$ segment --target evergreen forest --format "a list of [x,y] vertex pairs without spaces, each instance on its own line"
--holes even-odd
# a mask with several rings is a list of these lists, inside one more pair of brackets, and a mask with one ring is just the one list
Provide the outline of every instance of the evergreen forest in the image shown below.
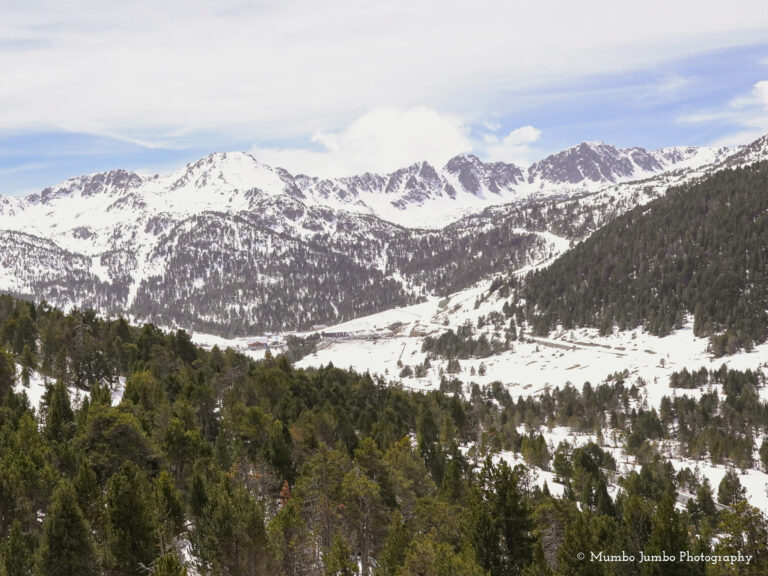
[[512,283],[520,286],[517,301],[524,304],[528,320],[537,333],[545,333],[557,327],[596,326],[605,334],[616,326],[622,330],[643,325],[650,333],[663,336],[682,325],[688,316],[692,314],[696,336],[710,336],[712,352],[718,357],[763,342],[768,338],[768,169],[768,163],[762,162],[747,167],[723,170],[692,184],[670,189],[666,195],[643,206],[638,206],[599,229],[544,270],[531,273],[521,283],[513,278]]
[[[663,456],[663,443],[679,438],[692,454],[714,454],[711,445],[727,446],[728,438],[695,435],[701,425],[750,441],[768,430],[768,411],[755,392],[765,384],[762,374],[724,370],[696,375],[722,390],[691,404],[667,398],[659,414],[637,402],[644,383],[621,373],[600,384],[564,385],[535,398],[513,399],[499,382],[487,387],[457,383],[458,391],[413,392],[379,377],[328,366],[311,370],[295,369],[285,355],[254,361],[232,350],[198,348],[184,331],[165,333],[153,325],[131,326],[124,318],[105,319],[88,310],[61,311],[48,305],[0,296],[0,572],[3,576],[152,575],[494,576],[768,574],[768,523],[748,501],[734,469],[751,464],[751,450],[719,450],[717,459],[732,469],[717,487],[687,468],[677,472]],[[541,427],[560,425],[621,437],[642,467],[623,477],[604,442],[549,447],[540,434]],[[589,551],[617,554],[622,550],[681,551],[707,555],[750,554],[750,565],[700,561],[673,564],[593,563]],[[536,482],[537,470],[553,470],[560,491]],[[33,407],[28,393],[42,382],[45,388],[40,409]],[[502,454],[520,455],[526,464],[510,465]]]

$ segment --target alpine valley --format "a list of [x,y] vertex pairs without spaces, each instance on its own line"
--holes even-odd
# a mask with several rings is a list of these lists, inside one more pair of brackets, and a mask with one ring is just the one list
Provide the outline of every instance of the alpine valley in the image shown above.
[[584,143],[545,158],[527,167],[499,162],[486,164],[473,155],[456,156],[439,169],[423,161],[390,173],[328,179],[299,175],[265,165],[246,153],[215,153],[168,175],[147,177],[121,170],[76,177],[24,198],[0,197],[0,288],[18,296],[42,299],[64,308],[92,308],[106,314],[123,313],[136,320],[229,336],[302,329],[318,324],[331,324],[463,290],[483,279],[552,257],[622,213],[663,194],[670,185],[691,181],[735,164],[744,164],[760,157],[759,142],[742,150],[683,147],[648,151],[641,148],[620,149],[600,143]]
[[[121,170],[74,178],[30,196],[0,200],[0,294],[0,576],[133,576],[376,576],[765,575],[768,564],[768,136],[737,149],[674,148],[651,151],[586,142],[524,167],[458,155],[440,169],[423,162],[389,173],[323,180],[264,165],[247,153],[215,153],[169,175],[147,177]],[[629,553],[663,557],[672,551],[680,561],[623,561]]]

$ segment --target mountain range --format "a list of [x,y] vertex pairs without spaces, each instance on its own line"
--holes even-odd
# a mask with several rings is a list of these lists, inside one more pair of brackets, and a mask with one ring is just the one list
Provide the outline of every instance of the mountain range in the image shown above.
[[215,153],[168,175],[143,176],[123,169],[76,177],[26,197],[0,196],[0,237],[6,246],[0,258],[0,289],[67,307],[92,307],[105,313],[123,313],[139,320],[229,335],[305,328],[313,324],[335,322],[415,302],[430,294],[443,294],[469,286],[481,278],[508,271],[557,254],[617,216],[664,193],[669,185],[689,181],[724,168],[749,163],[766,156],[765,138],[740,149],[679,147],[648,151],[642,148],[619,148],[601,143],[584,143],[549,156],[527,167],[501,162],[487,163],[472,155],[455,156],[439,169],[424,161],[389,173],[326,179],[294,174],[262,163],[246,153]]

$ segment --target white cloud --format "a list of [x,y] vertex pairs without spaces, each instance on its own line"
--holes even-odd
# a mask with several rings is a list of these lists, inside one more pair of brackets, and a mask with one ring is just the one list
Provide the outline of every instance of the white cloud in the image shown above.
[[712,125],[717,124],[724,124],[730,127],[731,131],[715,140],[711,145],[720,146],[735,146],[748,143],[757,138],[768,133],[768,81],[763,80],[754,84],[750,92],[734,97],[722,108],[698,112],[682,116],[677,120],[682,123]]
[[764,110],[768,110],[768,81],[760,81],[754,85],[753,90],[755,96],[760,104],[762,104]]
[[443,165],[453,155],[474,150],[469,135],[469,130],[460,120],[425,107],[415,107],[404,111],[391,108],[379,109],[365,114],[343,130],[336,132],[318,132],[311,138],[320,148],[315,150],[306,148],[273,148],[255,147],[251,152],[260,160],[270,164],[282,166],[292,171],[321,176],[333,176],[357,174],[367,171],[381,172],[397,169],[416,161],[426,160],[438,166]]
[[511,162],[522,165],[527,165],[534,159],[533,156],[537,151],[531,146],[540,139],[541,131],[532,126],[528,125],[513,130],[502,139],[499,139],[494,136],[486,134],[485,143],[488,145],[483,148],[483,157],[490,161],[498,161]]
[[295,0],[150,2],[146,0],[100,3],[93,0],[0,2],[0,130],[62,130],[114,136],[152,146],[201,146],[210,135],[259,141],[294,138],[322,129],[337,130],[370,110],[392,107],[405,111],[422,104],[457,114],[466,121],[478,115],[478,102],[504,101],[507,109],[494,110],[502,116],[515,108],[514,98],[500,98],[512,91],[525,92],[591,74],[645,69],[657,62],[768,39],[768,4],[763,0],[703,0],[691,11],[689,3],[652,0],[640,3],[593,0],[586,3],[544,0],[534,3],[450,0],[368,2]]
[[279,148],[255,146],[250,152],[262,162],[287,169],[292,172],[327,177],[360,174],[364,172],[388,172],[425,159],[436,167],[441,167],[453,156],[463,153],[476,153],[482,160],[512,162],[523,165],[530,163],[538,152],[533,146],[540,139],[541,131],[530,125],[519,127],[501,138],[489,132],[475,133],[459,119],[420,105],[404,111],[391,108],[378,109],[365,114],[338,132],[317,132],[310,140],[316,147]]

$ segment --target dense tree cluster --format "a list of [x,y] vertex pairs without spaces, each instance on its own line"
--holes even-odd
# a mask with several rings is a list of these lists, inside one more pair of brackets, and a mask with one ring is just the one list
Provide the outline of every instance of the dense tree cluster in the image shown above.
[[[582,427],[600,426],[607,411],[619,426],[637,427],[650,414],[644,433],[659,421],[654,412],[625,410],[637,395],[618,380],[579,392],[570,386],[539,398],[512,400],[499,382],[484,390],[474,387],[470,401],[448,392],[414,393],[369,376],[328,366],[317,370],[295,370],[284,356],[255,362],[232,351],[198,349],[184,332],[165,333],[150,325],[132,327],[122,319],[104,320],[85,310],[65,314],[44,304],[35,305],[3,296],[0,300],[0,510],[0,572],[3,576],[85,574],[180,576],[187,573],[182,548],[193,554],[202,575],[285,575],[357,574],[364,576],[574,574],[586,568],[575,552],[633,547],[756,551],[753,574],[763,574],[768,563],[765,519],[745,503],[737,483],[722,485],[722,499],[730,508],[712,511],[704,488],[687,513],[670,506],[682,486],[698,488],[696,478],[677,476],[650,450],[642,470],[618,481],[622,489],[614,499],[606,489],[616,463],[596,444],[574,449],[562,444],[554,455],[554,469],[566,487],[560,499],[537,487],[526,467],[509,465],[493,453],[502,448],[518,451],[534,466],[547,469],[553,456],[540,433],[518,434],[516,425],[579,421]],[[30,407],[17,367],[28,361],[31,376],[48,381],[40,412]],[[694,526],[707,526],[719,539],[702,540],[694,535]],[[118,382],[125,383],[121,400],[111,398]],[[705,574],[705,564],[693,564],[690,573]],[[601,565],[594,574],[611,574]]]
[[457,328],[456,333],[451,329],[444,332],[437,337],[428,336],[423,339],[422,350],[433,357],[441,356],[450,359],[485,358],[507,349],[507,341],[503,342],[497,338],[489,339],[483,332],[477,338],[473,337],[474,330],[469,322]]
[[560,324],[567,328],[588,325],[597,326],[605,333],[616,325],[622,329],[642,325],[651,333],[663,336],[682,324],[687,314],[693,314],[695,334],[711,336],[713,352],[719,356],[765,340],[768,334],[768,254],[765,239],[768,234],[768,163],[759,163],[749,167],[722,171],[694,184],[669,190],[666,196],[632,210],[607,224],[544,270],[532,273],[526,279],[518,296],[525,304],[528,320],[537,332],[543,333]]
[[[728,461],[742,468],[750,468],[753,464],[754,439],[756,434],[768,432],[768,404],[761,402],[759,389],[765,387],[765,377],[761,372],[729,370],[725,365],[716,371],[698,370],[691,379],[702,380],[703,392],[697,401],[685,396],[663,399],[660,414],[663,425],[683,447],[685,454],[695,458],[708,456],[713,463],[719,464]],[[685,371],[678,380],[685,381]]]
[[[745,469],[754,466],[753,452],[756,448],[755,438],[768,433],[768,403],[761,401],[759,390],[765,386],[765,376],[759,372],[730,370],[725,366],[707,373],[698,400],[687,396],[662,397],[659,410],[646,408],[642,399],[642,390],[647,384],[641,379],[627,386],[626,374],[615,374],[613,379],[595,386],[585,383],[581,391],[569,384],[544,391],[536,397],[513,399],[500,383],[495,383],[483,390],[475,385],[472,394],[474,413],[480,416],[484,432],[480,443],[490,450],[519,450],[530,464],[546,469],[550,458],[534,434],[522,435],[517,430],[522,425],[534,432],[543,427],[563,426],[580,432],[603,434],[606,430],[622,438],[627,451],[644,461],[657,452],[652,443],[674,442],[683,456],[707,460],[719,465],[726,463]],[[768,441],[764,447],[765,465],[768,470]],[[445,390],[451,389],[446,381]],[[498,404],[502,411],[494,409]]]
[[[183,574],[179,550],[186,540],[205,574],[308,574],[343,573],[418,574],[424,569],[484,574],[484,563],[528,565],[530,554],[514,546],[530,537],[524,526],[511,533],[503,508],[515,500],[524,521],[530,515],[531,497],[518,480],[523,473],[487,462],[483,468],[487,484],[474,485],[474,473],[457,445],[473,435],[466,403],[441,393],[413,394],[365,376],[329,367],[316,371],[295,371],[284,356],[256,363],[231,351],[198,349],[183,331],[167,334],[152,326],[131,327],[122,319],[104,320],[87,311],[64,314],[53,308],[0,297],[0,324],[4,351],[0,360],[0,537],[3,574],[134,574],[143,567],[157,574]],[[16,366],[29,352],[35,357],[32,370],[49,380],[41,412],[32,409],[24,392],[12,391],[18,377]],[[494,555],[478,556],[485,521],[498,522],[508,539],[503,559]],[[505,490],[505,501],[490,505],[476,491]],[[112,389],[124,379],[124,393],[118,405],[112,404]],[[465,520],[465,511],[475,510],[473,523]]]

